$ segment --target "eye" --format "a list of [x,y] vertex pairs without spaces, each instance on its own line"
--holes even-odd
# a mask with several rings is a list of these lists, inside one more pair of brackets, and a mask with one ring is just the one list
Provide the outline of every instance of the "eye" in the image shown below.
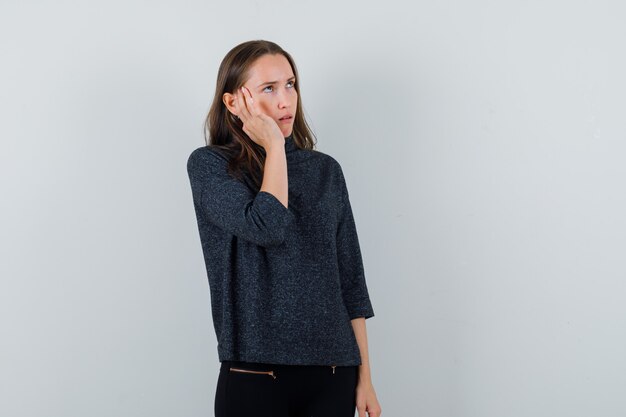
[[[295,81],[290,81],[287,83],[291,85],[292,86],[288,88],[294,88],[295,86]],[[265,87],[263,91],[265,92],[268,88],[273,88],[272,86],[268,86],[266,87]]]

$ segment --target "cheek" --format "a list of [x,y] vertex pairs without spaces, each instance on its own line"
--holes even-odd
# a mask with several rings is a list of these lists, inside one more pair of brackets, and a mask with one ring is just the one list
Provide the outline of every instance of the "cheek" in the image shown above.
[[270,114],[269,110],[271,106],[271,104],[267,99],[259,98],[257,102],[257,106],[260,110],[266,114]]

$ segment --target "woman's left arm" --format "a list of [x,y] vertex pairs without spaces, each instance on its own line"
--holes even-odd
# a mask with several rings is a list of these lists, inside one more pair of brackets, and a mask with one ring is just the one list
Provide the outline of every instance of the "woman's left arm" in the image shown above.
[[351,320],[352,325],[359,348],[362,362],[359,366],[358,383],[356,393],[356,398],[358,417],[366,417],[366,410],[369,417],[379,417],[382,411],[375,392],[372,382],[368,351],[368,345],[366,327],[366,320],[363,316]]

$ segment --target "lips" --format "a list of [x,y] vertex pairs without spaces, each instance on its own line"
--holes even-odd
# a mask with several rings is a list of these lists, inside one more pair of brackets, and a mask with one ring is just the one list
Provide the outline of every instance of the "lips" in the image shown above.
[[284,115],[283,117],[279,118],[279,120],[287,120],[292,118],[294,117],[290,114],[286,114],[288,115]]

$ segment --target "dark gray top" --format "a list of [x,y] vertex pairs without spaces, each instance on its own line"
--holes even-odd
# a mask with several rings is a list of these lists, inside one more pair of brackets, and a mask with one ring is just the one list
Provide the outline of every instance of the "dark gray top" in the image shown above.
[[256,193],[242,182],[227,174],[227,159],[216,147],[204,146],[194,150],[189,157],[187,167],[210,289],[212,316],[218,343],[219,362],[226,360],[301,365],[361,365],[361,356],[350,320],[359,317],[369,318],[374,316],[365,279],[361,253],[345,180],[340,164],[332,157],[319,151],[299,149],[290,135],[285,141],[289,188],[287,209],[273,194],[263,191]]

